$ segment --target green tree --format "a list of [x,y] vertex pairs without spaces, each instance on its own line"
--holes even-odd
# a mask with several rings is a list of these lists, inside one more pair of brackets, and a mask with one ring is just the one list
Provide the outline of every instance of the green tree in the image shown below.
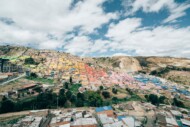
[[69,78],[70,82],[71,86],[73,83],[72,76],[70,76],[70,80]]
[[2,113],[13,112],[15,107],[15,103],[5,97],[4,97],[1,103],[0,112]]
[[157,105],[158,107],[159,103],[159,100],[157,95],[151,94],[149,96],[149,100],[153,105]]
[[113,97],[112,100],[113,103],[116,104],[118,103],[118,98],[117,97]]
[[67,89],[69,89],[69,83],[67,82],[64,83],[64,88]]
[[66,95],[61,95],[63,96],[59,96],[59,106],[62,106],[62,108],[65,104],[67,100],[65,96]]
[[173,101],[172,105],[179,107],[180,107],[184,108],[185,106],[182,101],[181,101],[176,98],[174,98]]
[[79,92],[77,95],[77,99],[80,99],[84,101],[85,99],[85,95],[84,94]]
[[37,78],[39,76],[35,73],[33,71],[30,75],[31,78]]
[[72,95],[70,101],[75,104],[77,99],[78,98],[74,95]]
[[42,109],[44,108],[55,107],[57,103],[56,104],[57,100],[57,96],[54,92],[53,94],[52,91],[48,91],[44,93],[40,93],[37,97],[37,108]]
[[117,94],[118,90],[116,88],[112,88],[112,93]]
[[65,89],[60,89],[59,94],[59,96],[64,96],[65,94]]
[[110,93],[107,91],[103,91],[102,94],[104,97],[105,98],[110,98]]
[[88,91],[85,93],[87,97],[87,101],[89,106],[96,106],[94,107],[102,106],[103,102],[103,100],[101,96],[97,93],[93,91]]
[[84,106],[84,101],[80,99],[77,99],[76,104],[77,107],[81,107]]
[[31,64],[36,65],[37,64],[34,60],[34,59],[30,57],[31,58],[26,58],[25,60],[25,64]]
[[69,101],[71,99],[72,93],[72,92],[68,90],[66,93],[66,97]]
[[159,103],[162,103],[163,104],[166,98],[165,96],[160,96],[159,99]]
[[99,86],[99,88],[101,91],[105,88],[103,86]]

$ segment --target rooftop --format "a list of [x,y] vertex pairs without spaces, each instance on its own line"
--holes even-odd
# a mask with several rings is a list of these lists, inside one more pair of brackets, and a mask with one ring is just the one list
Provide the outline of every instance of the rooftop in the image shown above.
[[111,117],[109,117],[105,114],[99,114],[98,116],[102,124],[109,124],[114,122],[114,119]]
[[170,117],[166,117],[166,120],[167,124],[178,126],[177,122],[176,121],[173,117],[169,118]]
[[120,122],[123,118],[126,118],[126,116],[119,116],[117,117]]
[[176,110],[170,110],[171,113],[176,116],[182,116],[182,113]]
[[111,124],[107,124],[102,127],[126,127],[128,126],[124,125],[122,121],[119,121],[115,122]]
[[134,127],[135,125],[135,119],[132,117],[125,117],[127,118],[123,118],[122,120],[125,124],[126,125],[129,127]]
[[185,119],[181,119],[181,121],[183,125],[187,125],[190,126],[190,121]]
[[110,106],[105,106],[103,107],[99,107],[94,110],[97,112],[102,112],[108,110],[112,110],[112,107]]
[[80,118],[75,121],[70,124],[73,125],[79,125],[77,126],[82,125],[96,125],[97,123],[96,119],[94,118]]

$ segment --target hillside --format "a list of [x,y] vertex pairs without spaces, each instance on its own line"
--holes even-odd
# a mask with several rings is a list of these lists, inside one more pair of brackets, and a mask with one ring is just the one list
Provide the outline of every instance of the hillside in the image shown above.
[[[9,60],[15,64],[18,64],[23,65],[28,68],[32,68],[30,69],[35,72],[40,72],[45,75],[49,75],[51,73],[52,69],[55,73],[62,69],[71,69],[71,67],[73,67],[77,66],[77,69],[80,65],[81,67],[85,64],[89,65],[89,67],[93,67],[94,68],[89,70],[93,72],[93,69],[101,71],[103,70],[106,71],[110,70],[118,72],[138,72],[138,71],[146,73],[150,73],[155,70],[159,70],[161,68],[165,68],[169,66],[179,67],[181,68],[185,67],[186,68],[190,68],[190,59],[184,58],[161,57],[142,57],[120,56],[109,57],[91,58],[81,58],[77,56],[74,56],[70,54],[57,51],[49,50],[39,50],[25,47],[7,46],[0,46],[0,55],[1,57],[11,59]],[[178,78],[180,81],[180,83],[189,84],[188,79],[188,77],[189,71],[180,70],[171,70],[166,73],[162,75],[157,75],[179,83]],[[24,65],[24,59],[30,57],[31,57],[38,63],[40,64],[37,65]],[[68,64],[67,68],[63,68],[62,61],[66,61]],[[62,77],[60,75],[55,75],[59,78],[60,78]],[[69,74],[65,74],[68,75],[68,76],[62,78],[68,78]],[[75,65],[71,65],[75,63],[78,63]],[[175,78],[177,77],[178,79]]]

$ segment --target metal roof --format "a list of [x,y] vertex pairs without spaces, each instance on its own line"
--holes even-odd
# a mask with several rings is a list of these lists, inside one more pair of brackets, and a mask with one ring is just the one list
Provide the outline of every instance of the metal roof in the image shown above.
[[119,116],[117,117],[120,122],[123,118],[126,118],[126,116]]
[[105,106],[103,107],[99,107],[94,110],[97,112],[102,112],[108,110],[112,110],[112,107],[110,106]]
[[190,126],[190,121],[185,119],[181,119],[181,121],[183,125],[187,125]]

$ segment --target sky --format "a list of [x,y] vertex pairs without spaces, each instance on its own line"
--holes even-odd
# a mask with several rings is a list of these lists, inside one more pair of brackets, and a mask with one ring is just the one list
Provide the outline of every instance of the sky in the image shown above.
[[107,56],[160,56],[183,57],[190,58],[190,0],[0,0],[0,45],[6,45],[25,46],[40,49],[48,49],[57,50],[70,53],[74,55],[98,57]]

